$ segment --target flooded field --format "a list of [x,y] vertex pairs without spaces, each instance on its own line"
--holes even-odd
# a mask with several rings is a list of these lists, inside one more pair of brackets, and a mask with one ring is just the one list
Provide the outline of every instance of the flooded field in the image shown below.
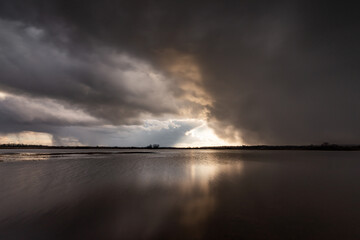
[[360,152],[292,151],[193,150],[154,150],[141,152],[137,150],[0,150],[0,239],[186,239],[360,239]]

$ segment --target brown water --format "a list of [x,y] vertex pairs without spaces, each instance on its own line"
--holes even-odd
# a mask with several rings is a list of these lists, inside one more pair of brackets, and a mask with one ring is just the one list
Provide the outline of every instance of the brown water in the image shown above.
[[[360,239],[360,152],[284,151],[196,150],[158,150],[153,153],[137,153],[125,154],[114,151],[110,154],[97,154],[90,150],[82,150],[74,154],[74,150],[19,150],[14,154],[14,150],[0,150],[0,240],[15,239],[138,239]],[[83,154],[88,151],[93,154]]]

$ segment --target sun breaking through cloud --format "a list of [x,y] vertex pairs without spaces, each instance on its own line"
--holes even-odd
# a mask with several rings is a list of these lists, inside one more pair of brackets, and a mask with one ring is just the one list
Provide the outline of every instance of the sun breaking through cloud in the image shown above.
[[[3,0],[0,4],[0,134],[13,136],[26,132],[37,132],[52,135],[53,144],[86,144],[140,146],[161,141],[162,146],[187,146],[237,144],[306,144],[327,142],[342,143],[358,143],[360,134],[359,90],[358,45],[360,35],[356,33],[359,21],[356,9],[348,5],[313,3],[286,1],[206,1],[175,2],[159,1],[150,4],[141,0],[135,1],[87,1],[85,5],[81,1]],[[170,124],[168,128],[146,130],[147,124],[153,120]],[[181,127],[170,126],[173,120]]]

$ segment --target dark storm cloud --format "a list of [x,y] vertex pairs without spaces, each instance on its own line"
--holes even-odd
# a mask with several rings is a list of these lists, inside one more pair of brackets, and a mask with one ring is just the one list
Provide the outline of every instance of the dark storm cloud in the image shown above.
[[[360,108],[359,81],[360,72],[357,66],[359,59],[358,41],[360,36],[358,15],[350,6],[327,4],[305,4],[293,5],[258,16],[251,17],[249,21],[250,29],[234,31],[222,31],[218,36],[208,40],[208,46],[215,55],[211,57],[205,52],[199,55],[204,58],[204,70],[211,95],[217,100],[211,112],[220,122],[220,127],[234,126],[241,131],[242,136],[247,143],[296,144],[319,143],[326,141],[342,143],[356,143],[360,142],[359,133]],[[223,45],[218,44],[222,39],[228,43]]]
[[160,101],[167,95],[166,82],[154,73],[152,68],[147,63],[105,48],[98,47],[91,52],[73,52],[68,48],[58,46],[47,38],[52,38],[46,30],[16,21],[0,20],[1,31],[0,36],[1,49],[0,62],[1,81],[0,86],[2,91],[28,95],[32,97],[42,97],[46,103],[46,98],[55,99],[74,108],[79,108],[108,123],[119,124],[138,122],[137,118],[140,113],[150,113],[156,115],[173,112],[176,106],[171,95],[167,97],[167,102]]
[[[32,99],[25,97],[21,97],[13,95],[7,95],[4,99],[0,99],[0,122],[2,126],[9,124],[28,125],[34,124],[56,126],[67,126],[71,125],[80,126],[93,126],[99,124],[99,120],[92,117],[79,110],[69,109],[63,108],[65,107],[49,99]],[[3,132],[7,130],[2,128],[0,132]]]
[[[49,97],[70,103],[97,117],[113,123],[120,124],[136,121],[142,113],[164,114],[176,112],[178,104],[164,104],[171,95],[181,99],[184,89],[177,89],[177,84],[169,83],[171,90],[164,90],[154,99],[150,88],[143,92],[122,82],[119,86],[114,79],[113,72],[130,72],[126,70],[113,70],[133,68],[139,59],[166,76],[171,75],[161,59],[161,53],[168,48],[192,57],[201,71],[202,88],[213,99],[208,118],[219,135],[230,140],[237,131],[246,143],[290,144],[328,142],[350,143],[360,141],[359,82],[359,18],[355,7],[345,4],[341,5],[329,2],[281,1],[155,1],[39,1],[4,0],[0,4],[0,16],[6,21],[0,31],[2,62],[0,66],[2,77],[0,83],[2,88],[8,91],[25,93],[34,96]],[[124,61],[113,60],[125,55],[136,60]],[[30,51],[28,60],[24,51],[29,51],[29,47],[37,51]],[[132,82],[137,82],[144,77],[137,76]],[[13,65],[20,66],[20,71],[13,70]],[[143,94],[145,100],[138,100]],[[14,21],[22,24],[14,26]],[[42,28],[45,34],[41,36]],[[125,74],[124,79],[130,76]]]

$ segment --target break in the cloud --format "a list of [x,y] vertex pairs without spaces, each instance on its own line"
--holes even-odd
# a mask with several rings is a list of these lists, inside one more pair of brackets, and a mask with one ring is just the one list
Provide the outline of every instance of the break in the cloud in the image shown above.
[[68,108],[51,99],[35,98],[19,96],[12,94],[0,92],[0,122],[1,126],[7,126],[0,133],[0,144],[7,143],[39,144],[50,145],[85,145],[118,146],[146,146],[149,144],[159,144],[162,146],[176,146],[180,147],[193,146],[211,146],[225,144],[213,132],[207,125],[206,121],[197,119],[190,119],[144,120],[142,124],[138,125],[104,125],[104,121],[91,116],[79,109]]
[[[53,144],[67,145],[77,143],[76,139],[81,139],[80,143],[95,145],[143,146],[154,142],[162,142],[164,146],[171,146],[190,129],[187,127],[161,134],[154,130],[148,135],[148,131],[142,132],[149,137],[142,136],[141,131],[143,122],[148,118],[156,117],[162,119],[173,114],[179,118],[195,116],[200,116],[204,111],[202,107],[207,103],[202,104],[203,98],[181,93],[188,86],[181,84],[177,90],[174,82],[178,80],[169,76],[165,80],[165,76],[156,70],[148,63],[130,57],[126,54],[113,51],[100,47],[95,52],[87,53],[83,56],[72,56],[70,52],[52,45],[44,40],[47,34],[45,30],[17,22],[0,20],[3,31],[0,39],[5,52],[0,58],[3,79],[0,84],[5,92],[0,92],[1,132],[6,133],[16,133],[20,131],[40,131],[54,134]],[[173,63],[165,62],[172,65],[173,72],[182,71],[188,67],[181,60]],[[138,124],[139,126],[122,132],[117,130],[117,126]],[[106,125],[113,125],[112,131],[119,136],[114,137],[109,134]],[[86,134],[88,139],[84,139],[84,130],[94,135]],[[159,134],[166,138],[158,139]],[[133,129],[130,135],[126,133]],[[63,136],[66,131],[69,136]],[[25,136],[23,133],[15,136]],[[194,145],[190,141],[187,145]],[[5,139],[15,139],[10,137]],[[109,140],[105,139],[110,136]]]
[[[183,123],[184,127],[147,131],[132,130],[131,135],[117,129],[141,129],[151,119],[168,122],[172,119],[198,119],[205,122],[222,140],[217,143],[282,144],[297,144],[320,143],[324,141],[340,143],[358,143],[360,139],[360,119],[359,70],[358,66],[359,18],[355,7],[349,4],[295,1],[162,1],[150,2],[141,0],[129,1],[43,1],[5,0],[0,2],[0,92],[26,98],[29,102],[38,101],[35,117],[29,118],[26,108],[1,98],[1,132],[8,134],[24,131],[52,133],[55,142],[78,139],[85,144],[95,144],[94,139],[100,144],[121,145],[121,137],[126,136],[129,145],[143,145],[142,138],[151,143],[160,138],[169,140],[167,145],[180,144],[182,136],[188,137],[196,126]],[[81,111],[82,120],[70,118],[68,112]],[[49,105],[53,104],[58,111],[58,115],[50,114]],[[200,141],[193,139],[192,144]]]
[[172,119],[167,120],[145,120],[143,125],[123,126],[104,126],[95,128],[93,127],[71,127],[62,129],[62,132],[57,134],[57,136],[68,136],[72,134],[78,138],[87,145],[104,145],[111,146],[115,145],[120,146],[146,146],[150,144],[160,144],[160,146],[175,146],[180,147],[195,146],[213,146],[225,144],[223,143],[225,142],[218,138],[208,126],[205,121],[196,119],[184,119],[180,120]]
[[23,144],[28,144],[47,145],[52,145],[53,143],[52,135],[48,133],[44,133],[28,131],[24,131],[24,132],[1,135],[0,133],[0,144],[4,143]]

